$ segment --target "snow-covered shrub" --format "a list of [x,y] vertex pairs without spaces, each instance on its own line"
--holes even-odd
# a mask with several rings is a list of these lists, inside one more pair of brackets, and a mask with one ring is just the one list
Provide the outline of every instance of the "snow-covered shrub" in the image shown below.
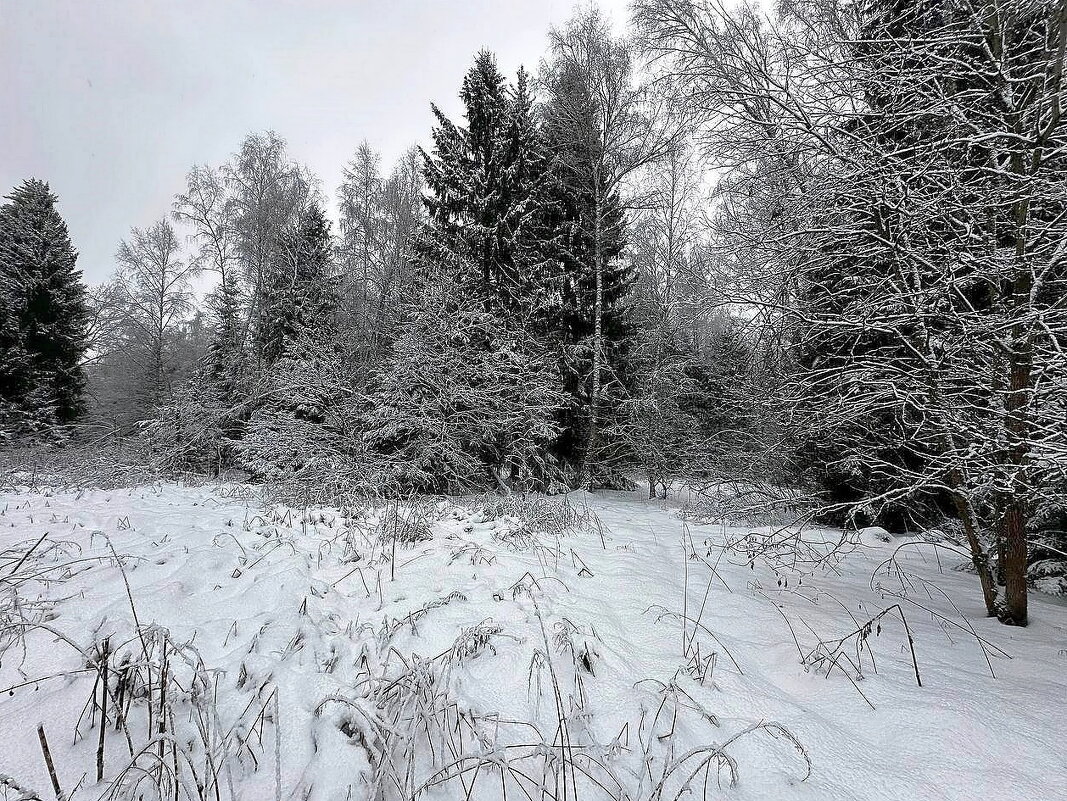
[[702,521],[727,522],[752,525],[782,525],[810,519],[819,505],[818,500],[798,489],[765,484],[720,481],[691,488],[692,494],[684,509],[686,518]]
[[356,433],[359,405],[340,350],[334,343],[309,335],[291,343],[285,353],[268,371],[258,396],[257,407],[248,420],[244,436],[236,446],[237,462],[257,479],[272,484],[279,500],[327,503],[363,489],[367,483],[362,444]]
[[1030,565],[1027,572],[1027,579],[1030,586],[1039,591],[1052,595],[1067,595],[1067,559],[1042,559]]
[[62,442],[28,442],[15,447],[0,448],[0,481],[14,486],[69,488],[98,488],[105,489],[136,486],[161,480],[162,474],[153,458],[151,443],[141,436],[122,437],[115,435],[92,440],[72,439]]
[[596,514],[586,506],[578,506],[567,496],[558,498],[529,495],[510,494],[503,496],[486,496],[479,504],[480,514],[484,519],[514,518],[533,534],[557,537],[569,532],[602,532],[602,526]]
[[155,417],[142,425],[142,432],[151,441],[155,460],[167,472],[192,471],[216,474],[233,463],[233,450],[235,438],[239,436],[243,423],[241,419],[243,408],[230,406],[217,393],[214,385],[201,374],[176,387],[168,402],[157,408]]
[[364,440],[377,459],[383,482],[405,491],[459,492],[498,486],[505,481],[514,486],[543,484],[550,469],[546,447],[559,431],[553,416],[562,401],[553,369],[524,331],[509,330],[502,319],[442,281],[426,287],[394,349],[392,367],[375,390],[362,424],[365,428]]
[[382,541],[396,541],[408,545],[429,540],[432,536],[431,525],[438,520],[440,510],[434,502],[422,499],[411,499],[402,504],[398,502],[386,507],[384,513],[378,517],[373,530]]

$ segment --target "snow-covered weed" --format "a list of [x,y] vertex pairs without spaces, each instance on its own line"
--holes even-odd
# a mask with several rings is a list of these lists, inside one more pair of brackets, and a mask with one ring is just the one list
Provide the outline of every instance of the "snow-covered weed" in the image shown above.
[[524,535],[556,539],[569,534],[594,533],[603,540],[605,532],[603,525],[595,513],[588,506],[575,504],[569,496],[553,497],[534,495],[509,495],[505,496],[485,496],[478,505],[482,516],[486,519],[511,518],[517,521],[516,531],[522,531]]
[[432,526],[440,517],[441,509],[435,501],[424,499],[409,499],[402,502],[398,500],[386,506],[384,512],[379,518],[374,530],[381,541],[396,542],[408,545],[426,541],[432,538]]
[[[366,753],[373,770],[369,797],[379,799],[409,799],[415,797],[443,766],[472,747],[481,749],[489,745],[481,718],[457,701],[452,673],[458,665],[480,657],[485,651],[495,652],[494,641],[506,636],[502,627],[488,620],[463,629],[449,648],[432,657],[404,656],[392,643],[393,638],[413,617],[383,629],[376,658],[363,660],[361,674],[350,695],[333,695],[323,699],[315,712],[320,715],[331,714],[334,724]],[[464,600],[461,596],[440,599],[423,607],[423,614],[453,601]]]
[[[110,549],[110,556],[83,556],[73,543],[44,536],[32,543],[25,543],[0,554],[0,661],[18,659],[22,681],[0,689],[6,695],[37,691],[43,683],[65,682],[81,689],[81,709],[71,732],[39,729],[42,749],[56,783],[47,736],[92,744],[88,748],[67,753],[91,757],[91,763],[79,766],[61,765],[65,773],[80,772],[102,783],[104,799],[170,798],[203,801],[235,798],[234,777],[259,764],[273,687],[266,681],[244,690],[248,700],[240,714],[223,718],[216,704],[218,694],[237,691],[220,686],[220,672],[209,668],[192,642],[176,640],[165,627],[139,621],[136,604],[126,582],[130,619],[107,621],[94,632],[65,631],[55,620],[51,602],[44,600],[42,590],[77,573],[105,563],[125,573],[127,558]],[[29,644],[34,635],[44,635],[70,656],[65,661],[72,666],[56,671],[39,668]],[[13,778],[0,781],[1,793],[13,793],[20,788]],[[39,796],[23,788],[15,797],[31,799]],[[75,788],[62,788],[69,797]]]
[[[134,559],[113,549],[109,537],[93,533],[84,548],[48,535],[0,554],[0,569],[25,578],[3,582],[0,604],[11,624],[1,633],[11,656],[33,631],[54,637],[50,604],[38,599],[63,596],[62,586],[44,587],[97,566],[108,571],[125,616],[105,618],[83,635],[64,633],[72,658],[55,678],[28,670],[32,681],[66,681],[79,690],[56,696],[74,700],[81,714],[70,732],[51,721],[47,735],[56,743],[75,736],[75,748],[57,751],[60,776],[84,773],[98,799],[231,800],[243,786],[312,798],[345,797],[397,801],[467,798],[671,801],[739,780],[742,757],[734,744],[761,733],[783,738],[806,757],[794,735],[776,723],[725,722],[708,704],[720,669],[734,657],[710,629],[705,609],[650,609],[653,618],[684,630],[672,674],[618,693],[618,655],[601,638],[582,608],[560,603],[603,581],[608,554],[587,535],[605,530],[592,512],[565,499],[512,499],[466,508],[428,497],[345,509],[259,505],[253,493],[247,510],[201,535],[199,558],[218,563],[214,589],[239,594],[296,577],[296,593],[257,596],[285,598],[285,608],[251,610],[228,625],[202,628],[214,653],[221,642],[225,669],[209,666],[195,645],[139,614],[132,570],[153,569],[151,549]],[[332,775],[280,773],[280,741],[324,765],[344,765]],[[109,517],[124,542],[139,542],[141,519],[123,507]],[[197,502],[215,511],[233,490],[202,491]],[[708,561],[687,534],[685,564]],[[95,769],[98,740],[102,743],[102,770]]]
[[[86,488],[110,489],[150,484],[163,480],[163,473],[154,465],[148,443],[140,437],[110,437],[86,443],[71,441],[59,446],[42,443],[19,447],[9,446],[0,449],[0,486],[11,489],[21,487],[37,492],[49,488],[55,491],[75,491]],[[194,483],[200,482],[203,478],[194,478]]]
[[818,507],[817,499],[797,489],[762,483],[750,483],[716,481],[705,485],[690,487],[690,498],[682,511],[687,519],[703,522],[722,522],[739,525],[762,526],[786,526],[809,520]]

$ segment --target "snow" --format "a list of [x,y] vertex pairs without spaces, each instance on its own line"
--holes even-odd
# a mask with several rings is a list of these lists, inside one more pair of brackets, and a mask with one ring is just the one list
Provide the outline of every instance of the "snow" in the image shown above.
[[[612,797],[675,798],[688,774],[718,754],[694,779],[691,795],[740,799],[892,799],[1051,798],[1067,783],[1067,604],[1035,594],[1031,626],[1015,630],[983,617],[975,577],[953,569],[962,558],[916,540],[890,540],[870,531],[849,539],[824,529],[802,532],[803,553],[831,554],[819,564],[792,561],[789,531],[686,522],[669,502],[645,500],[640,492],[579,493],[526,506],[473,499],[426,500],[396,515],[389,510],[292,509],[265,505],[251,487],[162,485],[115,491],[6,491],[0,498],[0,650],[0,772],[49,799],[53,795],[35,730],[43,722],[62,788],[76,798],[137,797],[113,782],[131,761],[128,739],[111,724],[106,735],[103,783],[95,782],[99,729],[90,723],[94,645],[111,635],[112,679],[120,658],[171,660],[170,728],[202,780],[207,774],[204,742],[218,770],[220,798],[365,799],[422,791],[422,799],[465,798],[500,799],[503,768],[509,798],[535,797],[538,781],[556,788],[561,727],[575,756],[568,776],[584,799]],[[127,719],[134,747],[149,743],[145,698],[136,698]],[[160,767],[144,756],[146,799]],[[421,530],[430,538],[395,543],[391,533]],[[33,551],[12,579],[17,560],[46,533]],[[554,676],[567,724],[559,724]],[[165,764],[177,765],[168,739]],[[182,791],[197,798],[195,781]]]
[[884,528],[875,526],[860,528],[856,533],[856,538],[862,545],[876,547],[891,542],[891,534]]

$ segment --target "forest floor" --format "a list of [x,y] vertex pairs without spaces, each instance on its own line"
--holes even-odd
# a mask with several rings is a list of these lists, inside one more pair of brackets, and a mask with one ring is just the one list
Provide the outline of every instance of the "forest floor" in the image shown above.
[[[922,542],[810,529],[801,533],[684,520],[676,501],[647,501],[637,492],[574,493],[565,499],[437,499],[355,512],[265,504],[251,487],[161,485],[109,491],[7,490],[0,497],[0,797],[54,798],[37,729],[42,723],[59,786],[71,798],[352,799],[540,799],[889,799],[1060,799],[1067,784],[1067,605],[1035,594],[1029,628],[1007,628],[982,616],[976,578],[958,567],[963,557]],[[100,737],[100,701],[109,724]]]

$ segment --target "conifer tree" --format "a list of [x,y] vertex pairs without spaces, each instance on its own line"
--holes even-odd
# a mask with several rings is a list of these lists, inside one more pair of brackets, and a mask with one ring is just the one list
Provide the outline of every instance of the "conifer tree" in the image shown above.
[[433,133],[434,147],[431,154],[424,154],[431,236],[422,238],[426,258],[454,265],[463,272],[454,277],[479,295],[487,307],[506,311],[508,317],[528,323],[535,309],[551,294],[552,270],[546,268],[544,243],[546,238],[543,187],[546,165],[540,136],[532,115],[532,103],[526,74],[520,69],[515,86],[508,88],[491,52],[481,51],[465,77],[460,94],[465,109],[466,127],[456,125],[433,105],[438,124]]
[[259,477],[310,480],[318,468],[340,467],[335,454],[351,426],[344,424],[349,380],[343,373],[337,333],[337,301],[332,262],[333,247],[329,222],[317,203],[310,203],[287,233],[268,272],[261,315],[256,336],[267,370],[243,439],[237,447],[243,465]]
[[268,367],[279,360],[286,351],[306,339],[306,335],[318,329],[330,330],[337,303],[332,272],[332,245],[329,222],[317,203],[311,203],[284,235],[267,273],[256,336],[258,349]]
[[366,446],[378,457],[381,481],[401,489],[429,492],[453,492],[496,488],[505,481],[513,487],[543,488],[552,481],[552,467],[547,460],[547,446],[559,434],[555,418],[561,399],[558,374],[526,331],[510,327],[500,314],[486,310],[483,301],[447,278],[449,271],[439,270],[423,275],[418,298],[410,305],[406,329],[396,343],[392,367],[375,391],[364,420]]
[[[547,145],[553,160],[546,186],[546,207],[551,215],[550,228],[554,235],[550,243],[558,290],[545,333],[554,350],[567,399],[560,416],[561,433],[552,450],[559,462],[572,466],[575,478],[589,446],[594,341],[597,330],[596,318],[597,298],[596,249],[593,231],[594,189],[567,167],[561,154],[569,144],[549,128]],[[602,222],[600,257],[605,261],[601,273],[601,310],[600,321],[603,388],[599,412],[610,427],[620,399],[633,387],[629,359],[630,341],[636,329],[629,301],[637,276],[634,266],[622,258],[625,246],[625,217],[617,192],[600,199]],[[607,450],[616,450],[614,443],[607,443]]]
[[620,195],[626,177],[663,157],[679,134],[669,107],[654,108],[658,96],[635,83],[633,69],[634,50],[631,42],[614,36],[606,19],[595,8],[578,12],[564,29],[551,31],[552,61],[546,65],[542,82],[548,94],[543,110],[554,160],[564,176],[563,185],[576,190],[582,233],[592,245],[587,263],[593,278],[592,305],[584,310],[592,324],[592,333],[582,349],[590,352],[589,386],[585,414],[581,461],[581,482],[591,488],[606,478],[599,467],[601,430],[608,426],[613,390],[626,382],[622,380],[625,358],[613,357],[612,350],[622,343],[624,336],[613,337],[608,328],[608,308],[615,288],[624,297],[633,274],[611,275],[616,269],[626,269],[612,257],[615,246],[623,240],[624,226]]
[[31,386],[31,366],[29,356],[25,349],[20,324],[24,302],[21,282],[5,267],[0,274],[0,441],[14,434],[15,427],[20,427],[25,409],[25,400]]
[[537,335],[550,315],[545,312],[559,292],[559,273],[545,244],[552,238],[543,192],[546,163],[525,72],[520,71],[515,86],[508,87],[491,54],[482,51],[464,79],[460,95],[465,107],[466,127],[455,124],[434,107],[437,123],[432,154],[425,154],[428,220],[416,245],[420,283],[403,332],[396,342],[392,369],[376,394],[375,410],[367,422],[369,447],[402,472],[391,479],[409,487],[430,488],[493,486],[502,480],[543,486],[552,480],[544,452],[559,430],[554,419],[560,404],[559,377]]
[[236,446],[241,465],[256,477],[271,480],[283,479],[295,486],[332,485],[351,478],[352,452],[358,441],[353,437],[359,406],[353,402],[353,376],[346,370],[339,343],[332,337],[328,319],[321,324],[324,330],[300,330],[287,341],[285,350],[263,379],[262,405],[252,413],[243,437]]
[[8,416],[6,427],[24,426],[34,430],[46,429],[55,423],[66,424],[74,421],[83,413],[85,379],[82,363],[87,343],[88,314],[85,288],[76,265],[77,255],[69,239],[67,227],[55,207],[57,199],[45,182],[30,178],[14,190],[0,210],[0,340],[0,413]]

